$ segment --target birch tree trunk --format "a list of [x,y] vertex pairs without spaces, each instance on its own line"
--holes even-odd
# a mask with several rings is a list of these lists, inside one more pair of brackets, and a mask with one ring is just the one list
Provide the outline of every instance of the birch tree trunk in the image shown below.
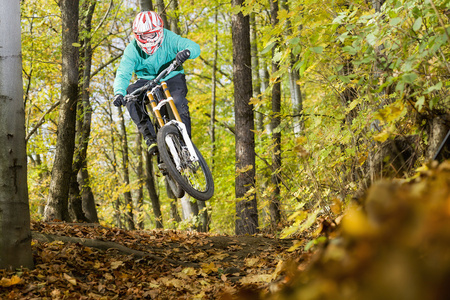
[[[249,16],[245,16],[241,13],[232,15],[232,33],[233,55],[234,102],[236,133],[236,161],[235,165],[236,171],[235,187],[236,207],[235,234],[253,234],[258,232],[258,216],[256,195],[254,191],[255,183],[255,148],[254,125],[253,105],[249,104],[252,94],[251,48],[250,43],[250,20]],[[242,6],[244,0],[232,0],[232,7]]]
[[27,179],[27,167],[25,133],[25,115],[23,98],[22,75],[21,38],[20,1],[0,0],[1,7],[0,12],[0,140],[2,147],[0,155],[0,269],[13,269],[21,267],[33,268],[34,266],[31,249],[31,239]]
[[[269,208],[271,216],[272,224],[276,226],[281,220],[280,207],[281,203],[280,194],[280,181],[279,177],[281,165],[281,132],[278,127],[280,126],[281,120],[280,114],[281,110],[281,84],[279,78],[273,78],[275,81],[272,88],[272,113],[271,117],[272,147],[272,170],[271,181],[274,188],[272,194]],[[272,26],[276,26],[278,23],[278,2],[275,0],[270,1],[271,15],[271,20]],[[279,68],[279,63],[272,60],[272,76],[278,72]],[[277,44],[272,51],[272,59],[278,46]]]
[[[199,211],[198,202],[191,202],[187,195],[181,199],[181,202],[183,211],[182,215],[183,219],[190,218],[192,214],[197,217]],[[178,0],[171,0],[169,5],[171,10],[172,16],[169,21],[170,24],[167,24],[166,28],[170,28],[170,30],[177,34],[182,34],[178,26],[179,21],[178,14]],[[163,0],[157,0],[158,7],[163,7]],[[190,208],[186,208],[189,204]]]
[[[289,70],[289,84],[291,99],[293,119],[293,129],[295,137],[299,137],[304,128],[303,119],[301,115],[303,108],[303,101],[300,87],[297,83],[299,80],[299,73],[294,67],[295,62],[300,59],[292,54],[291,55],[291,60]],[[286,20],[287,36],[292,34],[291,23],[289,19]],[[282,8],[289,12],[288,2],[285,0],[280,2]]]
[[61,11],[62,29],[62,72],[61,93],[56,150],[54,164],[52,170],[52,175],[47,202],[44,214],[45,221],[61,220],[64,221],[71,221],[68,212],[68,201],[69,189],[72,172],[72,166],[75,144],[76,109],[78,94],[78,84],[79,72],[78,67],[79,49],[75,46],[78,41],[79,0],[61,0],[59,3]]

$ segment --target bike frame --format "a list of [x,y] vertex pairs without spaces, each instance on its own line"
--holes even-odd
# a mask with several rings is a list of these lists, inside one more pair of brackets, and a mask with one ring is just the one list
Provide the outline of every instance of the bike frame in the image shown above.
[[[153,112],[160,127],[172,124],[176,126],[182,135],[184,141],[187,147],[192,161],[198,161],[198,158],[193,146],[190,138],[189,138],[185,124],[182,121],[176,106],[168,88],[166,82],[162,81],[161,84],[157,85],[152,89],[147,92],[147,96],[150,101],[148,105]],[[176,120],[171,120],[166,123],[162,116],[160,110],[166,105],[166,109],[170,109]],[[166,140],[167,143],[176,163],[177,168],[181,169],[180,161],[176,154],[176,151],[173,144],[171,140]],[[162,89],[165,95],[165,99],[161,99],[158,103],[158,99],[155,96],[159,89]]]

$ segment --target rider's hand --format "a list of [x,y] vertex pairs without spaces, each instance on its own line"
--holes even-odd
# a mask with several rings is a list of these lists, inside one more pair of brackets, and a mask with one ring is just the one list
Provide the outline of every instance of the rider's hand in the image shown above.
[[119,94],[116,94],[114,97],[114,98],[113,102],[114,106],[118,107],[122,105],[124,105],[125,107],[126,103],[123,95]]
[[176,57],[176,61],[180,64],[184,63],[190,56],[190,50],[189,52],[188,48],[177,53]]

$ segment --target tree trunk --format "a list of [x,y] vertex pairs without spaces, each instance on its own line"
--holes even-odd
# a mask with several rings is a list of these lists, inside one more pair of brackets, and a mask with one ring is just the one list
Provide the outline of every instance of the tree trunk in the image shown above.
[[85,216],[90,223],[99,223],[96,204],[95,202],[94,195],[90,186],[90,177],[88,171],[87,166],[85,161],[81,168],[80,172],[78,174],[78,181],[81,186],[81,191],[83,210]]
[[[128,143],[127,135],[123,113],[121,107],[118,107],[120,120],[119,125],[120,123],[120,135],[122,139],[122,159],[123,179],[128,188],[130,185],[129,166]],[[135,228],[133,213],[133,204],[131,192],[132,191],[128,190],[124,192],[125,206],[125,216],[126,220],[125,220],[129,230],[134,230]]]
[[[210,168],[212,173],[214,173],[215,166],[215,162],[214,158],[216,150],[216,138],[215,129],[216,109],[217,87],[217,72],[218,50],[218,38],[217,27],[215,27],[214,39],[213,43],[214,47],[214,52],[212,68],[212,77],[211,81],[212,86],[211,91],[211,109],[210,128],[211,152],[210,156],[211,156]],[[210,217],[208,213],[207,207],[204,201],[197,202],[200,215],[200,222],[199,231],[204,232],[208,232],[209,230]],[[214,15],[214,24],[217,24],[218,20],[218,13],[216,8]]]
[[[74,215],[72,219],[79,221],[85,221],[89,222],[83,210],[83,201],[81,189],[83,188],[84,183],[80,184],[78,181],[78,175],[82,167],[87,165],[86,160],[90,133],[92,109],[89,100],[90,95],[89,91],[92,56],[92,49],[90,41],[90,37],[92,18],[95,8],[96,1],[87,1],[83,3],[81,10],[81,15],[83,19],[79,22],[83,24],[82,29],[84,38],[79,42],[83,45],[80,49],[80,76],[81,76],[79,84],[80,97],[82,101],[78,102],[77,109],[78,115],[76,123],[76,145],[73,164],[73,170],[69,195],[69,211]],[[93,206],[95,209],[95,202]]]
[[[295,56],[291,53],[291,58],[289,70],[289,84],[291,99],[293,119],[293,129],[295,137],[299,137],[302,131],[304,126],[303,121],[303,117],[301,116],[303,107],[303,101],[300,87],[297,83],[299,79],[299,72],[295,70],[294,65],[300,58]],[[288,36],[292,35],[291,24],[290,20],[288,18],[286,21],[286,33]],[[282,8],[289,12],[288,2],[285,0],[280,3]]]
[[139,3],[141,11],[153,11],[153,5],[151,0],[139,0]]
[[1,0],[0,22],[0,141],[3,147],[0,154],[0,269],[14,269],[22,267],[30,268],[34,267],[31,249],[30,219],[27,182],[27,165],[25,135],[25,114],[23,98],[22,75],[20,6],[18,1]]
[[255,12],[250,15],[251,29],[250,27],[251,49],[252,72],[253,88],[253,97],[258,97],[261,93],[261,83],[259,71],[259,57],[258,44],[257,33],[256,16]]
[[[198,205],[197,201],[193,202],[191,202],[187,196],[182,199],[181,198],[182,207],[183,207],[183,219],[190,218],[190,214],[194,214],[194,216],[197,216],[199,211]],[[178,26],[179,21],[178,14],[178,0],[171,0],[170,3],[170,7],[174,16],[170,19],[170,24],[165,28],[170,28],[173,32],[177,34],[181,34],[181,33]],[[157,1],[158,5],[163,5],[163,0],[159,0]],[[186,207],[187,211],[184,211],[184,207]],[[187,207],[190,206],[189,210]],[[187,199],[186,201],[183,199]],[[182,205],[184,204],[187,206]]]
[[142,211],[143,203],[143,186],[145,181],[145,177],[143,165],[143,158],[142,143],[141,145],[142,139],[142,135],[137,131],[136,138],[136,151],[138,159],[138,163],[136,171],[138,180],[138,189],[136,195],[135,205],[136,211],[136,218],[137,228],[142,229],[144,228],[144,215]]
[[[232,15],[233,68],[234,92],[234,102],[236,133],[236,177],[235,181],[236,209],[235,234],[253,234],[258,232],[258,216],[256,195],[254,191],[255,183],[255,149],[254,126],[253,105],[249,104],[252,94],[251,50],[250,41],[250,27],[249,16],[244,16],[242,13]],[[232,0],[233,7],[242,6],[244,0]]]
[[44,219],[47,221],[57,220],[70,221],[68,210],[68,201],[69,189],[72,172],[72,166],[75,144],[76,108],[78,93],[78,77],[79,73],[78,66],[79,49],[72,44],[78,42],[79,0],[60,0],[60,4],[62,24],[62,74],[60,108],[59,114],[56,151],[48,197],[44,215]]
[[201,232],[207,232],[209,231],[209,227],[211,220],[205,201],[199,201],[197,202],[199,211],[200,224],[198,230]]
[[163,228],[163,222],[159,199],[154,180],[154,174],[153,169],[152,156],[149,155],[147,151],[145,151],[146,173],[146,182],[145,180],[146,185],[152,205],[153,211],[155,218],[156,228]]
[[[436,155],[441,146],[449,131],[450,117],[450,113],[445,114],[435,114],[432,118],[428,120],[427,125],[427,129],[428,143],[425,154],[425,159],[433,159]],[[444,159],[446,155],[440,158]]]
[[164,28],[170,29],[170,25],[167,18],[167,13],[166,15],[164,0],[155,0],[155,4],[157,11],[157,12],[161,17],[162,19],[164,24]]
[[174,15],[175,16],[170,19],[170,30],[179,35],[180,35],[180,32],[178,24],[179,23],[178,10],[178,0],[171,0],[169,5],[171,10]]
[[[215,130],[216,108],[216,94],[217,84],[216,80],[217,70],[218,48],[218,39],[217,28],[216,26],[214,36],[214,53],[212,69],[212,77],[211,82],[212,80],[211,97],[211,109],[210,128],[211,150],[211,164],[210,162],[211,172],[215,171],[214,170],[214,166],[215,144],[216,140],[215,139]],[[218,14],[216,9],[214,17],[215,24],[217,24]]]
[[94,13],[96,2],[92,0],[89,4],[85,18],[84,27],[86,37],[83,42],[84,46],[83,65],[83,75],[81,97],[82,101],[79,106],[80,107],[78,121],[79,119],[78,132],[78,144],[76,160],[78,165],[74,164],[74,167],[79,167],[79,169],[74,168],[74,173],[77,178],[77,182],[80,186],[81,194],[82,210],[85,218],[92,223],[99,222],[97,214],[95,200],[90,185],[89,173],[87,169],[87,152],[91,130],[92,116],[92,108],[90,102],[90,86],[92,59],[93,54],[90,35],[92,27],[92,17]]
[[180,199],[182,210],[182,221],[191,219],[194,215],[194,211],[192,205],[191,207],[191,203],[189,195],[187,193]]
[[[281,165],[281,132],[278,127],[280,126],[281,120],[280,114],[281,110],[281,84],[279,78],[271,78],[275,81],[272,88],[272,114],[271,118],[272,146],[272,170],[271,181],[274,188],[271,197],[269,209],[270,211],[272,224],[276,226],[280,222],[281,218],[280,207],[281,203],[280,194],[280,181],[279,177]],[[278,2],[273,0],[270,2],[271,12],[271,20],[272,26],[276,26],[278,23]],[[272,76],[278,72],[279,68],[279,64],[272,59]],[[278,43],[272,50],[272,58],[274,57],[275,51],[278,47]]]

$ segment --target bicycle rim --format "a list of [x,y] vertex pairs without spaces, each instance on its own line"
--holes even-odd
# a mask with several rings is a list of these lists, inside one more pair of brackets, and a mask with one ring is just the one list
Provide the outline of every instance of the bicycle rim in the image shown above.
[[198,200],[205,201],[212,197],[214,190],[212,175],[206,163],[198,150],[194,144],[194,148],[199,159],[196,161],[191,160],[191,158],[186,146],[183,145],[180,139],[180,134],[177,128],[172,125],[162,127],[158,134],[158,146],[161,158],[166,164],[167,170],[173,179],[178,182],[182,189],[190,195]]

